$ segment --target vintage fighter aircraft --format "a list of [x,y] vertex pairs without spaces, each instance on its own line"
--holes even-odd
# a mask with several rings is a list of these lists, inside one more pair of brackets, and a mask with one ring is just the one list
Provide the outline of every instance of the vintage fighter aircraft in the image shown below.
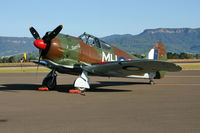
[[[148,55],[148,59],[140,59],[125,52],[112,45],[111,45],[96,37],[88,34],[84,33],[78,37],[74,37],[69,35],[61,34],[60,32],[64,26],[60,25],[52,31],[45,34],[43,38],[41,38],[36,30],[32,27],[30,27],[30,31],[35,39],[34,44],[40,51],[39,59],[32,62],[36,63],[47,67],[53,70],[44,78],[42,85],[51,89],[55,88],[56,84],[56,72],[77,75],[81,75],[74,81],[74,87],[82,91],[90,88],[88,75],[93,75],[111,77],[117,77],[140,78],[149,79],[150,83],[154,84],[153,79],[159,79],[163,77],[166,71],[174,72],[176,71],[180,71],[181,67],[173,63],[165,62],[166,58],[166,51],[163,44],[159,42],[151,49]],[[41,62],[40,58],[44,59]]]

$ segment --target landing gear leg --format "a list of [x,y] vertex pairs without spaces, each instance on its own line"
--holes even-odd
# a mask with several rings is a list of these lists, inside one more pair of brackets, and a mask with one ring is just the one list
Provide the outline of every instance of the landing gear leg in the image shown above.
[[44,86],[51,90],[55,88],[57,84],[56,79],[57,75],[54,69],[44,78],[44,79],[42,83],[42,86]]
[[149,83],[152,85],[156,84],[155,83],[153,79],[155,78],[156,74],[155,72],[151,72],[150,74],[149,72]]
[[90,88],[88,74],[86,71],[83,71],[80,77],[79,77],[75,80],[74,87],[80,90],[82,95],[85,95],[84,92],[87,91],[85,90]]
[[149,79],[150,81],[148,82],[152,85],[156,84],[155,83],[153,79]]

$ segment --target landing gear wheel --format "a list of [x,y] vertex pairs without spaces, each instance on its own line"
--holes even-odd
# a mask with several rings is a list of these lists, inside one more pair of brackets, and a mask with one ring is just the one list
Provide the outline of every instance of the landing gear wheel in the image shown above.
[[56,70],[52,70],[44,79],[42,83],[42,86],[49,87],[47,88],[51,90],[55,88],[57,84],[56,79],[57,75],[55,71]]
[[85,95],[86,88],[82,87],[78,87],[77,89],[81,91],[80,95],[86,96]]
[[57,84],[56,81],[56,77],[46,77],[43,81],[42,86],[45,86],[51,90],[55,88]]
[[74,83],[74,87],[81,91],[81,93],[80,94],[85,96],[85,93],[83,92],[87,91],[85,90],[90,88],[88,74],[86,71],[83,71],[80,77],[77,78]]

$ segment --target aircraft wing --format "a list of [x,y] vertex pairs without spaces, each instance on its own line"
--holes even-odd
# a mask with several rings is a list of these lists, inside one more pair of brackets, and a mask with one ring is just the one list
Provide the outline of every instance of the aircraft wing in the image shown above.
[[32,60],[30,61],[36,64],[38,64],[43,66],[47,66],[48,64],[48,63],[44,61]]
[[176,64],[163,61],[149,60],[132,60],[128,61],[123,61],[109,62],[100,64],[96,64],[89,66],[84,66],[83,69],[91,73],[96,75],[109,76],[114,76],[121,77],[136,74],[142,74],[151,72],[164,71],[171,71],[169,72],[181,71],[182,68]]
[[61,73],[71,74],[76,75],[81,73],[82,72],[82,68],[79,66],[75,66],[63,65],[55,63],[47,59],[43,59],[45,60],[39,60],[41,61],[35,60],[31,60],[31,62],[47,67],[51,69],[55,69],[57,71]]
[[57,64],[49,60],[45,59],[46,60],[39,60],[41,61],[35,60],[31,60],[31,62],[41,65],[47,67],[51,69],[55,68],[64,67],[69,69],[73,69],[75,67],[73,66],[63,65]]

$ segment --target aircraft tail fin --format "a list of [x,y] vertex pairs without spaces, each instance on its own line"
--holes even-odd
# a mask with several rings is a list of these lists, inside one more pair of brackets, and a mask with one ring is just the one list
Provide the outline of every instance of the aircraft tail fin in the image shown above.
[[[158,41],[150,51],[148,54],[148,59],[157,60],[166,61],[167,59],[167,54],[164,44],[162,42]],[[159,79],[164,77],[165,73],[164,71],[159,71],[155,73],[155,75],[154,79]]]
[[148,59],[157,60],[161,60],[166,61],[167,59],[167,55],[165,47],[163,43],[159,41],[159,42],[156,43],[153,48],[152,48],[148,54]]

